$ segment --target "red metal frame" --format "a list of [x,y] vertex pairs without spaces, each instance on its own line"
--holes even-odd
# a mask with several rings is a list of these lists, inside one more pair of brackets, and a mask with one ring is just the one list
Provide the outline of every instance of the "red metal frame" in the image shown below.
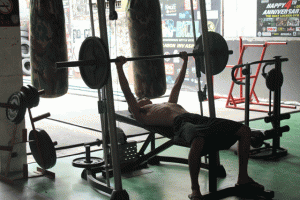
[[[242,39],[242,37],[240,37],[240,54],[238,62],[238,65],[243,63],[243,57],[245,50],[249,47],[261,47],[263,48],[262,53],[260,59],[260,61],[264,59],[265,53],[268,46],[273,45],[285,45],[288,43],[286,42],[266,42],[263,44],[243,44]],[[240,85],[240,94],[239,98],[234,98],[232,94],[235,83],[232,80],[232,82],[226,104],[226,108],[240,109],[243,110],[246,108],[242,107],[238,107],[237,104],[244,103],[245,101],[245,97],[243,97],[243,85]],[[257,73],[249,78],[254,79],[250,92],[250,104],[269,106],[269,104],[265,103],[260,103],[260,102],[254,90],[257,80],[261,67],[262,63],[259,63],[256,72]],[[237,80],[242,80],[246,78],[242,75],[242,68],[240,68],[240,69],[236,71],[234,75]],[[265,112],[269,112],[268,110],[254,109],[248,109],[251,111]],[[280,106],[286,108],[291,108],[296,109],[296,106]],[[228,65],[225,67],[231,68],[235,65]],[[253,102],[252,95],[254,95],[254,100],[255,98],[256,102]],[[240,72],[240,76],[238,77],[237,78],[238,72]]]

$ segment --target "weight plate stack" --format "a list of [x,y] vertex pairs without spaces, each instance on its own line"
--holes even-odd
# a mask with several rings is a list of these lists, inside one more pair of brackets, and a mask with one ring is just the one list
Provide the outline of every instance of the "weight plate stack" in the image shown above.
[[34,87],[30,85],[26,85],[28,86],[23,86],[21,87],[21,91],[24,95],[24,98],[26,102],[28,108],[30,108],[37,107],[39,104],[40,99],[39,96],[38,90]]

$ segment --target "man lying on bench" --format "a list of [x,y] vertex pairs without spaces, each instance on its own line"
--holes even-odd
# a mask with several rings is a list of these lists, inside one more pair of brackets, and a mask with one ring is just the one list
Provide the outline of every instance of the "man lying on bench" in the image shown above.
[[181,52],[181,57],[183,60],[183,66],[176,80],[168,101],[160,104],[154,104],[146,97],[138,101],[136,99],[132,93],[123,70],[123,64],[126,63],[126,58],[122,56],[118,57],[119,62],[116,63],[121,88],[131,111],[135,119],[142,124],[153,126],[174,126],[174,138],[181,138],[190,144],[191,148],[189,154],[188,159],[192,193],[189,196],[190,199],[197,200],[201,199],[202,197],[198,180],[200,169],[201,157],[207,154],[210,149],[219,150],[224,149],[228,149],[239,139],[238,151],[239,155],[239,171],[237,183],[238,187],[245,187],[249,189],[264,189],[264,186],[257,183],[248,175],[248,161],[249,157],[251,129],[248,127],[240,123],[225,119],[208,117],[190,113],[177,103],[180,90],[185,77],[187,67],[188,57],[186,52]]

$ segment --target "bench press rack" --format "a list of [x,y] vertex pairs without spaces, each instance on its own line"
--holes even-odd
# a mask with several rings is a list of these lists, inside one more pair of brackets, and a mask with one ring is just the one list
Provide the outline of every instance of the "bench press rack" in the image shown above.
[[[98,89],[98,94],[99,98],[98,107],[101,118],[101,122],[103,134],[103,144],[106,176],[107,180],[109,176],[108,169],[112,167],[114,178],[115,187],[111,187],[108,180],[106,184],[96,179],[95,173],[98,173],[101,168],[92,168],[86,169],[87,180],[90,185],[96,189],[100,190],[108,195],[113,200],[117,199],[128,200],[129,196],[126,190],[124,190],[122,186],[121,171],[134,165],[136,166],[144,163],[151,158],[153,158],[160,152],[175,144],[172,139],[154,150],[151,154],[147,154],[141,158],[139,158],[131,164],[126,165],[125,167],[121,167],[118,155],[118,148],[116,124],[116,117],[118,117],[115,112],[114,103],[111,74],[109,72],[108,79],[102,90],[102,95],[99,87],[92,89]],[[217,175],[219,158],[218,151],[209,152],[209,193],[204,197],[211,199],[218,199],[230,196],[235,196],[245,194],[259,196],[263,195],[268,196],[264,191],[250,191],[251,193],[244,191],[240,191],[239,187],[232,187],[217,191]],[[215,118],[215,110],[213,94],[212,73],[210,53],[209,51],[203,51],[204,53],[205,66],[207,77],[208,93],[210,117]],[[97,0],[99,25],[100,31],[100,37],[104,44],[108,47],[108,41],[105,8],[105,0]],[[200,11],[202,26],[202,33],[203,49],[205,50],[209,49],[208,34],[206,11],[206,4],[205,0],[199,0],[200,4]],[[155,133],[156,132],[154,126],[141,150],[141,154],[151,142],[151,147],[154,147]],[[163,159],[163,157],[157,157],[153,160],[154,164],[158,159]],[[109,135],[110,140],[109,145],[106,141]],[[275,195],[270,193],[269,197],[273,197]],[[176,161],[187,162],[180,159]],[[108,163],[111,158],[112,164]],[[108,159],[108,155],[112,157]],[[107,63],[110,67],[110,62]],[[92,24],[93,27],[93,19]]]

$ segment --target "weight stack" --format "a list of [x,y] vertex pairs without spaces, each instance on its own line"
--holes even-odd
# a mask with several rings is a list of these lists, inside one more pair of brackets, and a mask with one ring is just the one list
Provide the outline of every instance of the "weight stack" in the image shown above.
[[[129,36],[130,40],[132,57],[155,55],[163,55],[162,29],[161,20],[161,9],[159,0],[129,0],[127,6],[127,13],[126,13],[128,21]],[[153,98],[161,96],[166,93],[166,80],[164,63],[164,59],[156,59],[154,60],[145,60],[133,61],[134,87],[136,96],[140,98],[144,97]]]
[[68,60],[67,49],[64,12],[62,0],[31,0],[30,13],[30,42],[31,64],[32,71],[31,72],[31,81],[33,86],[40,90],[44,89],[46,94],[42,97],[53,98],[61,96],[67,93],[68,89],[68,69],[61,69],[57,70],[55,66],[56,62]]

